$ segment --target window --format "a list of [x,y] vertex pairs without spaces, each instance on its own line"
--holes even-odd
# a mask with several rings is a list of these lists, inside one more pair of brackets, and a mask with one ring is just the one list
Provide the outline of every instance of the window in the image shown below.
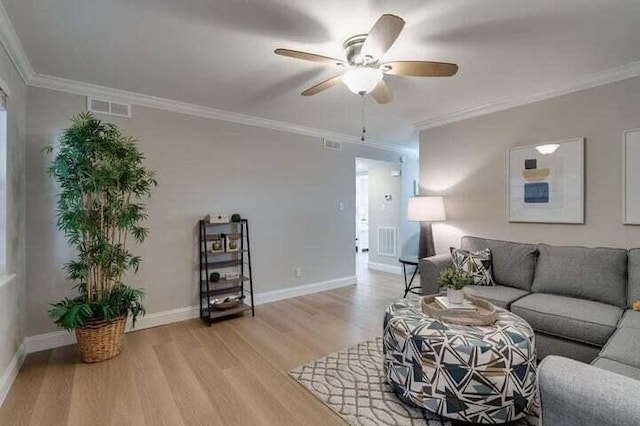
[[0,275],[4,275],[7,271],[6,266],[6,245],[7,241],[6,228],[7,180],[7,116],[6,105],[7,95],[0,87]]

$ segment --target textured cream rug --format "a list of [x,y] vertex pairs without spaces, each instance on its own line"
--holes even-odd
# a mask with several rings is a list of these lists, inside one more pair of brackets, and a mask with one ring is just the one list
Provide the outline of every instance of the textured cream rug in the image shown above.
[[[325,404],[338,414],[350,425],[359,426],[387,425],[392,426],[456,426],[464,423],[446,420],[421,409],[407,405],[398,398],[385,380],[383,371],[382,338],[378,337],[374,340],[366,341],[346,350],[334,353],[299,367],[289,372],[291,376]],[[513,424],[515,426],[538,426],[538,407],[534,407],[533,414]]]

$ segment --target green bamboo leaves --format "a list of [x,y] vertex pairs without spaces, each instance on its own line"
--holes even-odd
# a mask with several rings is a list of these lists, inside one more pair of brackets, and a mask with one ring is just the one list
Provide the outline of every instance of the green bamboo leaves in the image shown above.
[[55,156],[48,170],[60,187],[56,209],[58,229],[63,232],[68,241],[77,251],[77,258],[64,266],[70,280],[75,282],[80,295],[74,299],[66,299],[53,305],[50,314],[61,327],[69,329],[78,328],[91,319],[108,319],[128,313],[135,318],[145,310],[140,301],[144,295],[143,291],[129,287],[122,282],[123,276],[128,270],[137,271],[141,262],[140,257],[134,255],[126,248],[129,242],[143,243],[148,234],[148,229],[142,225],[147,218],[145,206],[141,201],[150,196],[153,187],[157,185],[154,171],[146,169],[143,164],[145,157],[138,149],[135,139],[123,135],[116,125],[101,122],[90,113],[81,113],[72,118],[72,126],[62,132],[58,147],[47,146],[44,151]]

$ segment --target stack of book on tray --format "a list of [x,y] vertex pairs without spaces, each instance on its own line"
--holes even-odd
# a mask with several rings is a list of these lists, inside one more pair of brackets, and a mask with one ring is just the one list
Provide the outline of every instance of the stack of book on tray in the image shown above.
[[469,301],[465,299],[462,304],[456,304],[449,302],[448,297],[446,296],[439,296],[435,298],[436,303],[443,309],[447,310],[466,311],[477,311],[477,307]]

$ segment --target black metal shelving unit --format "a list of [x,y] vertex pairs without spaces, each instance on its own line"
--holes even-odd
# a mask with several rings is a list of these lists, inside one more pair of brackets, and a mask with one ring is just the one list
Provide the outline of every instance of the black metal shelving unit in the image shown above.
[[[211,325],[212,321],[218,319],[243,313],[250,310],[253,317],[255,315],[249,232],[248,219],[243,219],[239,222],[219,223],[210,223],[205,220],[199,220],[199,273],[200,299],[200,317]],[[213,307],[211,303],[214,299],[240,295],[244,297],[238,306],[226,309],[220,309]],[[216,282],[210,281],[210,274],[215,271],[225,271],[234,270],[239,273],[238,278],[227,279],[223,278]],[[238,250],[230,252],[225,251],[224,234],[239,240],[240,246]],[[207,243],[222,239],[223,251],[219,252],[211,252]]]

